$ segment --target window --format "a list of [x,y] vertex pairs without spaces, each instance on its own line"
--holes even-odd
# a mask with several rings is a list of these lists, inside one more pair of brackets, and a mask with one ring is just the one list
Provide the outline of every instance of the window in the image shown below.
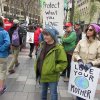
[[82,6],[82,3],[79,5]]
[[5,0],[5,2],[9,2],[9,0]]
[[4,5],[4,10],[5,12],[9,11],[9,7],[5,6]]
[[80,7],[80,4],[77,6]]
[[21,15],[24,15],[24,13],[25,12],[21,11]]
[[29,14],[29,17],[31,17],[31,14]]
[[82,2],[82,5],[84,5],[84,2]]
[[16,10],[16,13],[20,15],[20,10]]
[[12,13],[14,13],[14,8],[11,8],[10,11]]

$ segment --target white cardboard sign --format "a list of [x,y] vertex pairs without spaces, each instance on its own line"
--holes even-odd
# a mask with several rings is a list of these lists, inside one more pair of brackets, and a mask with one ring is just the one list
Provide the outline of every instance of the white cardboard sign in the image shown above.
[[27,32],[26,41],[28,43],[34,43],[34,33],[32,32]]
[[100,69],[94,67],[90,69],[86,72],[84,70],[80,69],[79,68],[78,63],[74,62],[72,62],[71,65],[71,71],[69,83],[68,90],[71,94],[75,95],[87,100],[94,100],[94,98],[95,94],[98,81],[100,72]]
[[63,28],[64,14],[64,0],[45,0],[42,5],[43,5],[43,27],[45,28],[46,25],[49,25],[54,27],[58,30],[60,34],[63,34]]

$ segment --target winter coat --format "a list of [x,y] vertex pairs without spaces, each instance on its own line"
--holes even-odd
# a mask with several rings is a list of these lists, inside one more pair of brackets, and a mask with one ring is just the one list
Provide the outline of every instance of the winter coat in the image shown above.
[[[47,53],[44,59],[41,72],[40,81],[41,82],[57,82],[59,80],[60,72],[61,72],[66,68],[67,64],[67,59],[64,49],[60,44],[56,44],[56,46]],[[35,69],[36,73],[37,71],[37,63],[38,59],[36,62]],[[40,48],[40,53],[41,51],[42,45]]]
[[79,61],[77,60],[82,59],[84,63],[87,63],[92,62],[93,66],[100,66],[100,41],[97,39],[91,41],[93,42],[90,42],[87,38],[83,40],[80,40],[78,44],[79,45],[77,45],[75,50],[73,54],[73,60],[75,61]]
[[7,21],[5,22],[4,23],[4,30],[8,31],[13,25],[14,24],[8,21]]
[[76,45],[82,38],[82,32],[80,28],[75,30],[76,32],[77,39],[76,40]]
[[68,37],[62,37],[62,43],[66,52],[69,53],[69,52],[73,52],[76,46],[76,33],[73,31],[66,36]]
[[4,30],[4,29],[0,27],[0,58],[4,58],[8,57],[9,53],[10,39],[8,32]]
[[41,32],[40,28],[37,28],[34,33],[34,42],[37,47],[39,44],[39,36]]

